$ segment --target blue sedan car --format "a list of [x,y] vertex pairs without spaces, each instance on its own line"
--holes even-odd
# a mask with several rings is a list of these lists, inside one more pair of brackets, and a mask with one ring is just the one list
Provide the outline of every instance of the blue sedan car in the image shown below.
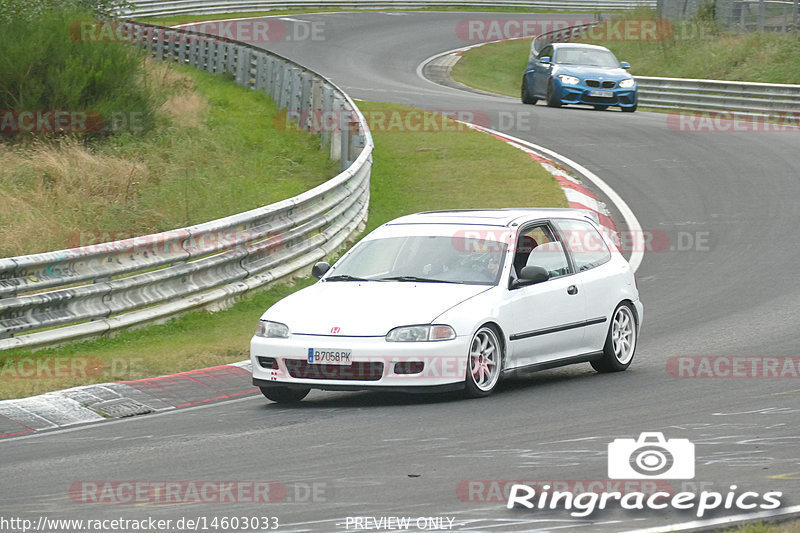
[[635,79],[626,71],[631,66],[624,62],[620,63],[611,51],[602,46],[568,43],[555,43],[546,46],[536,55],[532,55],[523,77],[521,93],[522,102],[526,104],[536,104],[539,99],[544,99],[549,107],[559,107],[566,104],[583,104],[592,105],[596,109],[603,110],[611,106],[619,106],[623,112],[634,112],[637,108],[637,85]]

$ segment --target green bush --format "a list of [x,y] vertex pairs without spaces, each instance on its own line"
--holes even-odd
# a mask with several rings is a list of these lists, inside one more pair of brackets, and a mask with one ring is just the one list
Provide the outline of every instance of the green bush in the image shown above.
[[36,18],[45,12],[54,10],[73,9],[90,13],[99,18],[115,18],[118,12],[131,7],[131,3],[126,0],[0,0],[0,22],[21,17],[31,19]]
[[[106,3],[105,0],[71,0],[60,5],[53,1],[21,3],[17,0],[7,0],[0,16],[0,110],[31,111],[42,113],[56,111],[79,112],[88,111],[90,130],[87,135],[96,135],[97,117],[103,117],[102,134],[115,133],[113,123],[131,126],[127,131],[141,132],[149,130],[153,125],[155,103],[144,82],[142,53],[130,43],[121,41],[83,41],[74,29],[81,21],[92,20],[98,15],[87,8]],[[33,133],[42,134],[37,127]]]

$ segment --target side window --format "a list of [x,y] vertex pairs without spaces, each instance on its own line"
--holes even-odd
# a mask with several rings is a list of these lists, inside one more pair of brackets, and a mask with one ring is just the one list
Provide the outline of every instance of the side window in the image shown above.
[[556,224],[561,232],[568,248],[571,252],[575,263],[575,267],[578,272],[585,271],[603,264],[610,260],[611,255],[603,238],[595,228],[588,222],[578,220],[558,219]]
[[551,278],[569,274],[570,270],[566,256],[561,244],[556,238],[550,226],[546,224],[536,224],[522,229],[518,240],[514,258],[514,270],[518,277],[523,267],[532,265],[540,266],[548,270]]
[[542,267],[549,272],[550,278],[555,278],[569,274],[570,270],[564,250],[560,242],[554,241],[542,244],[533,249],[528,259],[526,266],[538,266]]
[[541,59],[543,57],[550,57],[552,61],[553,47],[551,46],[547,46],[537,55],[537,59]]

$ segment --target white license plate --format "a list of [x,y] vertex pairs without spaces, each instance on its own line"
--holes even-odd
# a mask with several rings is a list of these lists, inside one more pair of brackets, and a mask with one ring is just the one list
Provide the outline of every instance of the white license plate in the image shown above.
[[326,349],[308,348],[308,363],[313,364],[346,365],[351,365],[352,361],[352,350],[332,349]]
[[607,91],[593,90],[589,92],[589,96],[594,97],[611,98],[613,97],[613,93]]

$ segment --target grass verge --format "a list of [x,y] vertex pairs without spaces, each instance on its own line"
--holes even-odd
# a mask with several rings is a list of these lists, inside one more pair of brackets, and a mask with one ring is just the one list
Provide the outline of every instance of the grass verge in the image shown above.
[[454,66],[451,72],[452,79],[466,85],[490,92],[516,97],[520,97],[522,74],[528,62],[531,43],[531,39],[518,39],[484,45],[469,50],[461,54],[461,58]]
[[[376,146],[371,184],[371,200],[368,230],[402,214],[434,209],[484,207],[535,206],[566,206],[566,200],[557,182],[525,153],[487,135],[457,127],[447,120],[453,131],[374,131]],[[0,353],[0,398],[22,397],[81,384],[136,379],[238,361],[248,358],[250,338],[259,315],[280,298],[314,281],[306,278],[291,286],[277,285],[238,303],[231,308],[214,314],[199,312],[180,317],[166,324],[120,333],[112,338],[107,338],[36,351],[14,350]],[[358,102],[359,107],[368,112],[407,112],[411,108],[385,103]],[[43,369],[58,369],[63,368],[62,375],[50,375]]]
[[[736,34],[723,32],[713,25],[702,21],[687,21],[673,25],[669,37],[656,41],[616,39],[612,40],[592,39],[585,42],[609,47],[620,60],[629,62],[632,66],[630,72],[635,75],[645,76],[713,79],[771,83],[800,84],[800,35],[769,33]],[[481,46],[464,52],[451,73],[454,80],[480,89],[511,96],[519,96],[522,74],[527,63],[530,50],[531,39],[520,39]],[[641,19],[656,19],[656,14],[646,11],[638,10],[626,16]],[[607,33],[602,30],[597,30],[598,37]]]
[[75,139],[0,143],[0,257],[42,252],[172,229],[211,220],[288,198],[318,185],[338,172],[338,163],[330,161],[327,150],[320,150],[320,136],[274,127],[279,110],[265,94],[244,89],[223,78],[188,67],[177,68],[152,61],[146,68],[147,83],[162,97],[157,128],[146,134],[124,133],[86,144]]

